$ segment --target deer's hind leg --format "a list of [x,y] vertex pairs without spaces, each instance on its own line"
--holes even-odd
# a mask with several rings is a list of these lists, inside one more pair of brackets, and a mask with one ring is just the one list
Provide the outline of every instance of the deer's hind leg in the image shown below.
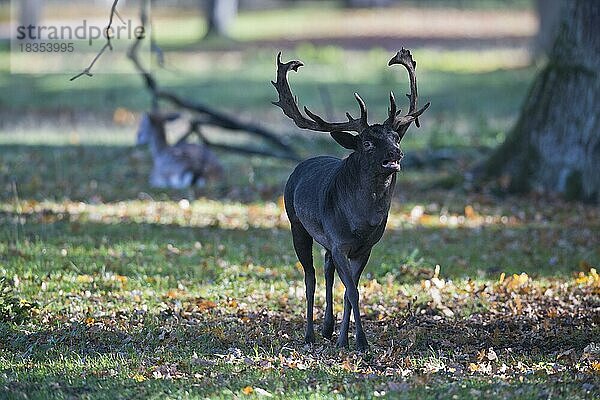
[[313,239],[299,221],[290,223],[295,251],[300,262],[304,270],[305,278],[305,286],[307,303],[306,316],[307,320],[306,324],[305,339],[305,343],[315,343],[313,315],[315,284],[316,286],[315,270],[313,264],[312,249]]
[[331,339],[333,333],[335,321],[333,313],[333,288],[335,268],[332,258],[330,250],[326,250],[324,268],[326,287],[326,306],[324,320],[322,330],[322,335],[327,339]]

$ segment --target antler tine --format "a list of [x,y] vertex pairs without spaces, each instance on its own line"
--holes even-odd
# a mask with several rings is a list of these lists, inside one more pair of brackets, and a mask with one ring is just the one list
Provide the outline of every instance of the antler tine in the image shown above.
[[[406,95],[409,99],[409,112],[404,116],[391,115],[388,119],[387,123],[391,123],[395,130],[399,131],[403,135],[407,130],[409,125],[414,121],[416,126],[420,128],[418,117],[429,107],[430,103],[428,103],[421,109],[417,110],[417,102],[418,98],[416,76],[415,67],[416,69],[416,61],[414,61],[409,50],[403,48],[389,61],[388,65],[391,66],[397,64],[401,64],[407,69],[409,77],[411,93]],[[391,99],[391,103],[395,106],[395,102]]]
[[364,125],[368,126],[368,114],[366,105],[364,101],[361,97],[357,92],[356,93],[355,91],[354,96],[358,103],[360,108],[361,113],[360,120]]
[[310,120],[303,115],[298,106],[298,101],[292,93],[287,79],[287,75],[290,70],[297,72],[298,68],[304,65],[302,62],[296,60],[285,63],[281,63],[281,52],[279,52],[277,58],[277,76],[276,81],[271,81],[279,95],[279,100],[272,103],[281,108],[284,114],[291,119],[300,128],[323,132],[344,131],[350,131],[359,133],[368,127],[366,105],[359,95],[355,93],[355,97],[359,104],[361,111],[361,117],[357,119],[352,118],[347,112],[348,122],[328,122],[312,112],[305,106],[304,111]]
[[397,112],[397,108],[395,100],[395,97],[392,91],[390,91],[390,107],[388,110],[388,119],[392,121],[393,121],[395,117]]

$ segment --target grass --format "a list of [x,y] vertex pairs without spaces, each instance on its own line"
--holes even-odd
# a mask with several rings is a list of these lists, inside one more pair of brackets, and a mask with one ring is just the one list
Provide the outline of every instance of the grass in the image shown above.
[[[593,309],[597,309],[599,277],[588,268],[599,263],[597,210],[577,205],[546,204],[539,216],[522,201],[478,205],[459,214],[429,206],[420,217],[412,205],[395,204],[386,236],[375,250],[361,286],[363,313],[372,347],[366,355],[338,349],[320,338],[314,347],[302,346],[303,275],[295,264],[287,224],[277,201],[248,203],[202,199],[190,202],[140,200],[97,204],[75,202],[23,200],[2,203],[0,237],[1,273],[9,282],[11,296],[24,306],[24,321],[1,322],[0,386],[10,398],[59,398],[71,396],[97,398],[160,396],[174,398],[224,397],[269,394],[284,398],[325,397],[372,397],[385,393],[393,397],[436,398],[442,395],[525,398],[548,395],[560,398],[589,398],[597,388],[597,365],[585,357],[599,332]],[[342,286],[336,283],[336,313],[340,316]],[[322,285],[317,292],[317,305],[325,301]],[[323,316],[317,307],[317,325]],[[519,216],[510,213],[520,206]]]
[[[2,71],[0,142],[0,398],[282,398],[543,398],[596,399],[600,389],[598,349],[600,293],[600,216],[597,208],[532,194],[522,198],[498,197],[488,190],[475,194],[462,177],[477,158],[501,141],[515,117],[535,68],[523,67],[519,51],[440,51],[426,48],[413,51],[419,63],[420,96],[433,102],[420,131],[413,129],[404,144],[408,156],[443,147],[457,155],[454,161],[418,168],[409,166],[400,174],[387,231],[374,251],[361,283],[361,302],[370,349],[366,354],[338,348],[318,335],[316,346],[303,346],[304,285],[301,268],[297,264],[280,195],[292,163],[222,153],[226,179],[197,192],[152,190],[146,182],[151,160],[146,150],[131,148],[136,120],[149,103],[137,76],[98,75],[73,84],[59,76],[8,75],[5,62]],[[159,71],[161,82],[174,90],[281,131],[304,156],[326,153],[344,155],[326,137],[296,133],[272,106],[273,49],[207,53],[173,52],[171,60],[182,72]],[[404,73],[384,67],[390,54],[382,50],[358,51],[302,45],[285,53],[285,58],[298,57],[308,64],[291,83],[303,103],[324,110],[323,90],[332,98],[334,115],[356,108],[350,93],[359,88],[374,120],[384,116],[389,88],[400,94],[406,84]],[[318,276],[316,323],[320,327],[324,297],[323,278]],[[335,281],[335,314],[341,316],[343,286]],[[315,263],[320,270],[323,254],[315,247]]]
[[[123,136],[114,133],[102,142],[83,134],[76,145],[64,145],[65,137],[33,135],[9,138],[1,145],[0,276],[6,277],[0,305],[13,304],[0,325],[0,393],[9,398],[144,398],[148,397],[185,398],[275,397],[284,398],[370,398],[383,395],[406,398],[472,397],[501,398],[593,398],[598,390],[598,365],[593,344],[600,333],[597,318],[599,278],[592,268],[600,264],[598,210],[584,205],[530,198],[504,198],[439,187],[435,182],[457,166],[402,172],[387,231],[374,251],[361,285],[362,311],[371,348],[365,355],[340,349],[320,338],[312,348],[302,345],[304,300],[303,279],[291,246],[288,225],[281,206],[281,186],[292,164],[224,154],[229,181],[207,187],[197,200],[187,201],[187,192],[154,190],[147,186],[148,154],[128,147]],[[317,292],[317,327],[322,319],[323,289],[321,278]],[[343,288],[337,281],[335,313],[340,317]],[[315,248],[315,260],[320,269],[322,254]],[[305,140],[300,145],[310,150],[315,144]]]

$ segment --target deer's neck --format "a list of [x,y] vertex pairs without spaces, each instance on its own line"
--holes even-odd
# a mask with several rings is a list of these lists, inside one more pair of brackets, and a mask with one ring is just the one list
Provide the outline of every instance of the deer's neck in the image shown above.
[[158,130],[152,137],[150,143],[150,149],[153,156],[157,156],[162,152],[168,147],[166,140],[166,135],[164,131]]
[[358,202],[364,207],[375,208],[379,209],[384,208],[387,213],[395,185],[396,179],[396,174],[382,174],[376,170],[374,171],[364,167],[357,153],[354,153],[344,160],[343,173],[340,178],[344,181],[342,185],[345,189],[346,194]]

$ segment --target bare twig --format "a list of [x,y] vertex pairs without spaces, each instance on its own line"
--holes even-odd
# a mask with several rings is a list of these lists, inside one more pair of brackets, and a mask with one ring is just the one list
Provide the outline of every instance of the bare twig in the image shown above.
[[108,24],[105,30],[106,42],[99,52],[93,59],[88,67],[87,67],[80,73],[72,77],[69,81],[73,81],[85,75],[90,77],[94,75],[91,72],[92,69],[98,60],[99,60],[106,50],[112,51],[113,47],[111,41],[111,33],[113,21],[115,16],[116,16],[124,23],[116,8],[118,4],[119,0],[114,0],[111,10]]
[[156,54],[157,63],[161,68],[166,69],[165,64],[165,58],[163,50],[159,47],[156,41],[154,28],[153,27],[151,23],[150,24],[150,28],[151,32],[150,43],[151,51]]

